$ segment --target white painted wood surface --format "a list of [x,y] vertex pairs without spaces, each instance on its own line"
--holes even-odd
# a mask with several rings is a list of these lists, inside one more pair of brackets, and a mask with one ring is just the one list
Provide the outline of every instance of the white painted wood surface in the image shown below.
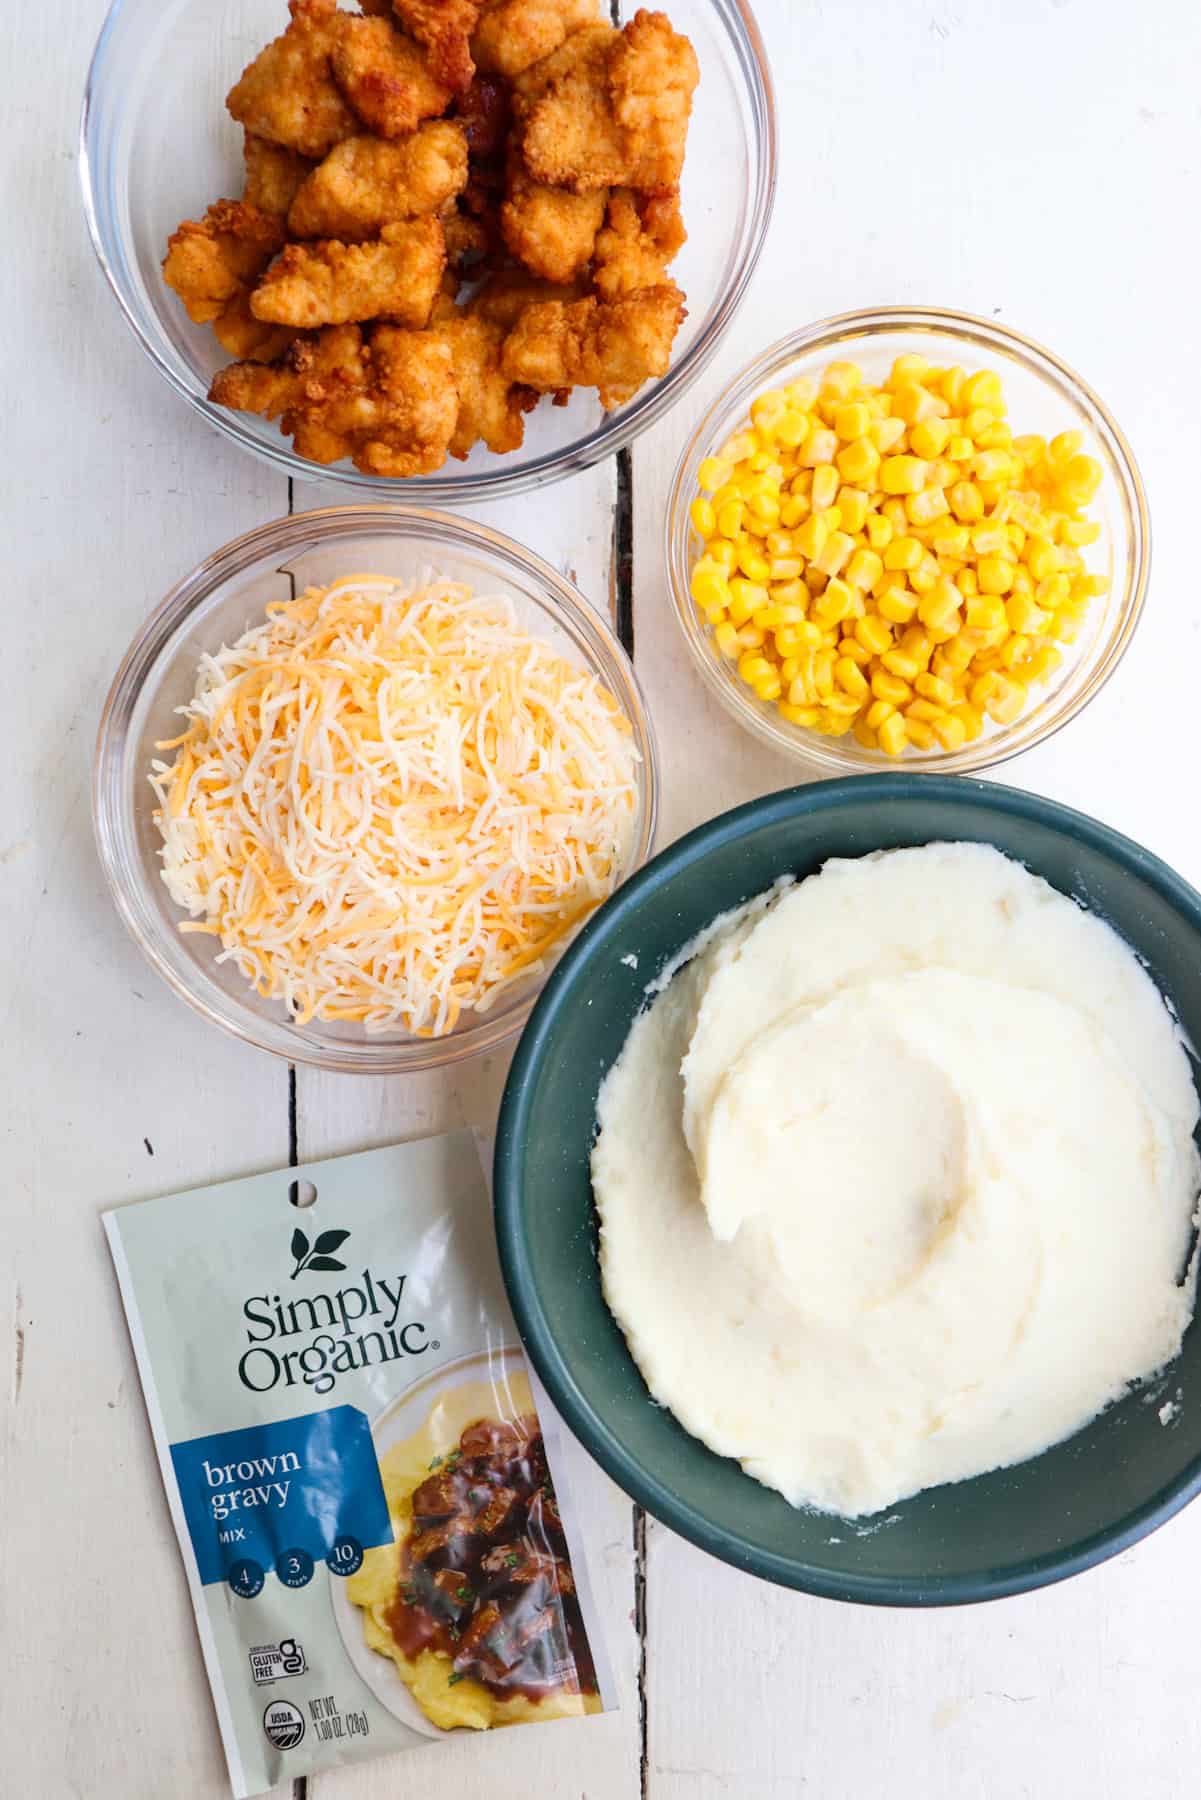
[[[91,846],[87,786],[94,725],[111,671],[136,624],[175,576],[220,541],[289,507],[286,483],[233,452],[167,392],[126,333],[93,265],[77,202],[74,142],[79,95],[102,0],[0,7],[0,56],[16,75],[5,104],[7,253],[0,263],[7,410],[3,491],[10,573],[0,685],[0,920],[3,924],[0,1344],[8,1362],[0,1399],[0,1795],[19,1800],[218,1800],[226,1784],[183,1582],[97,1218],[102,1205],[277,1165],[288,1159],[287,1071],[205,1028],[157,983],[114,919]],[[797,768],[757,748],[708,702],[684,663],[662,583],[663,498],[689,420],[751,352],[799,322],[874,301],[935,301],[1001,317],[1057,348],[1096,385],[1128,431],[1148,482],[1155,542],[1151,600],[1136,644],[1107,692],[1055,742],[1003,770],[1001,777],[1072,802],[1133,833],[1201,882],[1190,669],[1201,645],[1195,586],[1195,373],[1201,365],[1194,221],[1201,145],[1201,22],[1188,0],[1158,0],[1138,14],[1120,0],[759,1],[779,89],[784,177],[774,228],[751,298],[701,390],[635,448],[635,647],[665,753],[664,840],[724,806],[799,778]],[[565,1800],[865,1800],[886,1792],[935,1800],[1174,1800],[1193,1791],[1201,1745],[1201,1656],[1189,1606],[1201,1549],[1201,1509],[1103,1569],[1046,1593],[966,1611],[908,1615],[835,1607],[737,1577],[653,1524],[647,1533],[645,1642],[635,1628],[634,1510],[578,1451],[571,1471],[595,1537],[594,1564],[623,1698],[619,1715],[426,1752],[309,1781],[309,1800],[456,1795]],[[298,1154],[313,1158],[494,1116],[505,1064],[501,1057],[451,1076],[373,1083],[300,1072],[296,1082]],[[609,597],[614,477],[608,468],[486,515],[566,569],[602,605]],[[320,483],[304,484],[294,505],[321,503]]]

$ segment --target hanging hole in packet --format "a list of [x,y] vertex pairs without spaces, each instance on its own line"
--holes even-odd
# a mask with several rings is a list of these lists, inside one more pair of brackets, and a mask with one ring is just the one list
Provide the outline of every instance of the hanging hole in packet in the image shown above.
[[[499,1277],[486,1184],[470,1134],[463,1132],[125,1207],[104,1215],[173,1519],[180,1542],[235,1796],[260,1794],[283,1780],[469,1731],[598,1713],[613,1704],[581,1550],[562,1476],[554,1417],[528,1371]],[[295,1207],[280,1218],[281,1177]]]

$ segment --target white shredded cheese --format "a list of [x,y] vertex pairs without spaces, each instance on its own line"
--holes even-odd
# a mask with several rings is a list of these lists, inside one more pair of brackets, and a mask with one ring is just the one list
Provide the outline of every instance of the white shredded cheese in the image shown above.
[[363,575],[267,608],[267,619],[200,664],[182,735],[156,747],[175,758],[151,764],[164,879],[173,900],[191,914],[180,930],[210,932],[263,998],[281,997],[302,1024],[314,1018],[437,1036],[452,1031],[462,1011],[485,1012],[508,987],[543,970],[549,956],[613,889],[626,868],[637,812],[636,751],[629,722],[603,684],[518,627],[512,602],[439,579],[414,589],[383,577]]

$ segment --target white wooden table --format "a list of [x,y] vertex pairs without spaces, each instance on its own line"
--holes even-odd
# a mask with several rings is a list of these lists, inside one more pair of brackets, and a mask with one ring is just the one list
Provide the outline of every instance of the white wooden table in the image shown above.
[[[212,1710],[98,1215],[104,1205],[493,1117],[505,1067],[499,1056],[454,1075],[363,1081],[288,1069],[213,1032],[162,988],[126,937],[108,902],[91,842],[87,778],[97,714],[114,665],[140,619],[179,573],[237,531],[323,499],[320,483],[289,485],[226,445],[167,390],[127,334],[94,266],[78,206],[74,143],[80,88],[104,0],[10,0],[0,11],[6,89],[2,295],[6,568],[0,684],[0,1019],[0,1357],[0,1794],[16,1800],[215,1800],[227,1791]],[[1197,804],[1198,433],[1201,318],[1196,299],[1201,15],[1191,0],[1020,0],[759,0],[781,100],[783,180],[769,246],[750,298],[702,388],[633,451],[635,652],[665,753],[664,843],[708,814],[796,779],[796,770],[739,735],[685,666],[664,589],[659,546],[664,493],[689,420],[752,351],[800,322],[876,301],[946,303],[1011,322],[1058,349],[1095,384],[1129,432],[1148,484],[1155,542],[1151,597],[1138,640],[1106,693],[1056,741],[1001,772],[1131,832],[1201,883]],[[419,1795],[561,1800],[868,1800],[886,1793],[926,1800],[1170,1800],[1195,1791],[1201,1747],[1201,1642],[1192,1618],[1201,1568],[1201,1505],[1116,1562],[1054,1590],[986,1607],[936,1613],[858,1611],[772,1589],[724,1568],[640,1516],[577,1449],[572,1473],[585,1505],[623,1707],[617,1715],[452,1745],[309,1781],[308,1800],[396,1800]],[[486,515],[556,561],[600,604],[612,603],[616,470],[608,467]]]

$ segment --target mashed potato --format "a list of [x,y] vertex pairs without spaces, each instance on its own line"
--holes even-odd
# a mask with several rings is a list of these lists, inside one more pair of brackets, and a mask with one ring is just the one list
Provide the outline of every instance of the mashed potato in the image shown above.
[[722,919],[638,1020],[601,1090],[593,1167],[605,1294],[652,1392],[695,1435],[795,1504],[861,1516],[924,1488],[1026,1459],[1080,1428],[1132,1383],[1176,1355],[1194,1303],[1195,1267],[1188,1266],[1199,1180],[1196,1091],[1177,1027],[1146,972],[1110,928],[986,845],[938,844],[827,864],[819,875]]

